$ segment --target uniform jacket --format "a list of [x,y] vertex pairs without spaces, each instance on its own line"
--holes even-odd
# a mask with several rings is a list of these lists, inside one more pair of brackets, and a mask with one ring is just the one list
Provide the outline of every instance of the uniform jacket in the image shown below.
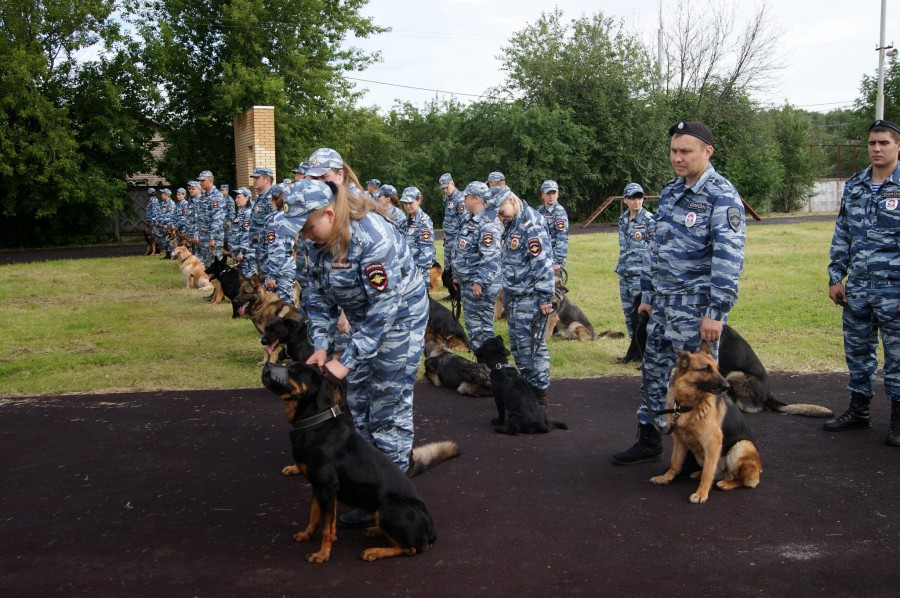
[[537,211],[543,216],[551,243],[552,249],[552,256],[554,265],[565,266],[567,261],[568,247],[568,231],[569,223],[566,211],[557,201],[547,207],[542,204],[538,207]]
[[406,243],[419,270],[424,273],[426,277],[435,257],[434,238],[434,230],[432,220],[423,210],[419,209],[414,216],[408,217],[405,226]]
[[650,233],[654,225],[652,213],[642,207],[633,219],[629,219],[629,211],[624,212],[618,221],[618,232],[620,252],[615,272],[624,278],[640,277],[641,273],[650,263]]
[[513,296],[536,294],[540,304],[549,304],[552,300],[554,292],[554,276],[552,258],[550,254],[551,244],[544,225],[543,218],[538,212],[523,202],[521,211],[516,217],[505,225],[502,237],[501,283],[505,292]]
[[456,243],[451,267],[455,279],[466,285],[478,284],[484,289],[499,282],[501,239],[501,227],[495,211],[486,209],[476,215],[466,212],[466,216],[462,221],[456,237]]
[[464,193],[457,189],[448,196],[445,196],[443,201],[445,210],[444,214],[443,229],[446,239],[454,239],[460,229],[461,223],[466,213],[464,201]]
[[266,221],[263,237],[261,241],[265,258],[261,267],[267,279],[275,280],[287,276],[293,281],[296,276],[296,265],[293,253],[294,239],[293,234],[285,234],[285,228],[280,224],[284,217],[283,212],[273,210],[269,214]]
[[233,254],[246,256],[250,253],[249,236],[249,232],[251,216],[251,209],[248,202],[243,208],[236,208],[235,214],[231,220],[230,226],[228,230],[228,238],[229,246]]

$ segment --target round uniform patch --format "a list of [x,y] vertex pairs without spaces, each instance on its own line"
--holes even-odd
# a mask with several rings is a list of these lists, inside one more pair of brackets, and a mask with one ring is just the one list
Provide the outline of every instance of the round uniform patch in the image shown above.
[[431,231],[426,228],[422,230],[422,239],[425,241],[429,241],[431,238]]
[[642,233],[638,232],[633,233],[633,237],[634,241],[641,241],[643,237]]
[[482,243],[487,247],[488,247],[492,246],[494,241],[493,234],[490,232],[485,232],[482,237]]
[[510,239],[509,248],[512,250],[516,250],[518,249],[520,245],[520,241],[519,237],[514,237]]
[[275,231],[273,230],[268,230],[266,233],[266,239],[268,243],[274,243],[276,236]]
[[253,213],[258,213],[259,211],[259,207],[258,205],[254,205],[253,209]]
[[459,241],[458,246],[459,249],[465,249],[467,245],[466,239],[462,239],[462,237]]
[[457,206],[457,210],[459,214],[463,214],[465,210],[465,208],[464,204],[460,204]]
[[365,268],[365,273],[367,280],[372,288],[378,291],[383,291],[386,289],[388,282],[387,272],[382,264],[371,264]]
[[537,257],[541,253],[542,247],[541,243],[539,238],[535,237],[528,240],[528,248],[529,254],[533,257]]
[[242,225],[244,229],[249,229],[251,224],[252,223],[248,220],[244,220]]
[[214,199],[212,201],[212,207],[214,208],[218,208],[219,206],[218,200]]
[[891,210],[892,211],[896,209],[898,205],[898,200],[895,198],[891,198],[886,200],[885,206],[887,210]]
[[684,223],[686,227],[690,228],[694,225],[696,221],[696,217],[697,217],[695,212],[690,212],[686,214]]
[[557,220],[555,224],[555,226],[558,231],[562,231],[566,229],[566,224],[564,220]]

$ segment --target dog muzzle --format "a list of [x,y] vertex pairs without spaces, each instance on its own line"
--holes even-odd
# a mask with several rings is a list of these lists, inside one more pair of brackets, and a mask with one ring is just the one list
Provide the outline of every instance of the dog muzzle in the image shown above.
[[291,385],[287,366],[279,364],[267,362],[263,367],[262,372],[262,382],[265,387],[276,394],[283,394],[291,392]]

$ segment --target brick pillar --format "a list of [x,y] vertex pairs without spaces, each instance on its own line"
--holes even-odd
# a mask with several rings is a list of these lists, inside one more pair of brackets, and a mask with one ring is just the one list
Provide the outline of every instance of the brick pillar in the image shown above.
[[[271,167],[275,173],[276,164],[274,114],[274,106],[256,106],[235,117],[233,122],[234,130],[237,185],[246,186],[252,190],[252,172],[258,167]],[[276,171],[275,182],[279,180]]]

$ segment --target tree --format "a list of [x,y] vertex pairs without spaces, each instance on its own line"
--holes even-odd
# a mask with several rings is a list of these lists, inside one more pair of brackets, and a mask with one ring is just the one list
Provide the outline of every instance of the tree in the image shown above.
[[811,120],[806,113],[795,108],[788,104],[779,109],[770,111],[764,115],[770,121],[770,126],[777,144],[780,164],[783,169],[782,185],[774,192],[771,209],[780,212],[790,212],[799,209],[811,195],[823,158],[821,150],[813,142]]

